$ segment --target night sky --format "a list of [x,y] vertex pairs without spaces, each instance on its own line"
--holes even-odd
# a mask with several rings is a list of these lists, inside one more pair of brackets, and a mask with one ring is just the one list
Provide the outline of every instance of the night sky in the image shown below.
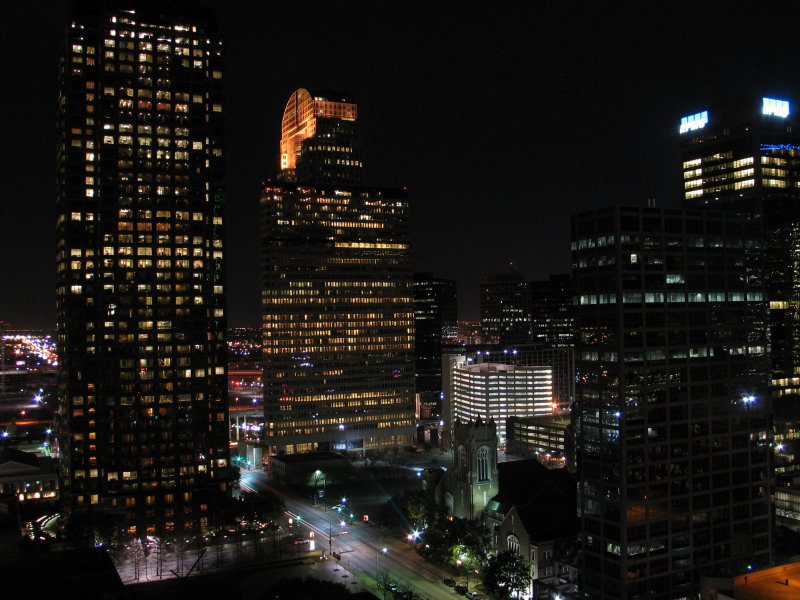
[[[379,0],[356,2],[233,0],[219,3],[218,19],[226,44],[226,102],[228,325],[259,326],[258,196],[261,182],[277,172],[280,122],[286,101],[297,87],[346,91],[357,101],[367,184],[408,188],[411,200],[415,269],[458,280],[460,318],[478,318],[478,284],[511,261],[532,280],[569,270],[569,217],[574,212],[616,203],[641,204],[653,197],[659,206],[678,206],[681,196],[677,136],[679,118],[733,98],[767,96],[793,100],[792,110],[800,110],[800,2],[598,2]],[[3,142],[0,146],[0,318],[17,328],[55,328],[55,172],[57,59],[67,21],[66,2],[32,1],[3,6],[0,21],[0,69]]]

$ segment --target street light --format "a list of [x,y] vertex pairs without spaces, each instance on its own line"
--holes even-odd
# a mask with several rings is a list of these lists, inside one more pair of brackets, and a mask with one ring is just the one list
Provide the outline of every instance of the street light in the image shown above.
[[[314,473],[315,479],[314,490],[315,488],[315,495],[323,499],[325,495],[325,475],[321,470],[317,469]],[[318,487],[320,476],[322,476],[323,492],[320,496],[318,493]]]
[[[376,581],[377,583],[379,572],[378,560],[380,555],[381,554],[376,551]],[[388,547],[383,547],[381,551],[383,553],[382,554],[386,555],[388,551]]]

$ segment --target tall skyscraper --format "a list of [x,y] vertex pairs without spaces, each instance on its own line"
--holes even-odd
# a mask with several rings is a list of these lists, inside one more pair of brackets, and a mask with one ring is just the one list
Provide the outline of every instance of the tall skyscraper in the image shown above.
[[457,314],[456,281],[438,278],[429,273],[415,273],[413,285],[414,298],[415,342],[415,373],[416,391],[422,403],[435,403],[439,405],[439,399],[442,389],[442,344],[453,329],[457,329]]
[[616,207],[579,214],[572,220],[572,253],[579,329],[577,403],[577,453],[582,554],[580,567],[581,591],[592,599],[677,599],[697,596],[700,575],[738,574],[771,561],[771,448],[768,344],[762,276],[761,232],[758,217],[728,213]]
[[292,94],[284,112],[280,182],[267,184],[261,197],[262,287],[265,416],[267,442],[273,452],[286,453],[320,450],[373,451],[410,445],[414,431],[414,380],[412,279],[408,230],[408,202],[406,190],[361,187],[361,169],[356,132],[356,105],[343,94],[298,90]]
[[362,184],[362,166],[357,125],[357,106],[347,95],[336,92],[313,92],[300,88],[294,92],[287,103],[282,120],[282,134],[280,144],[281,159],[279,178],[283,180],[318,183],[353,184]]
[[212,16],[186,3],[131,2],[128,10],[99,9],[97,2],[74,2],[60,66],[57,179],[57,303],[59,367],[59,437],[66,494],[75,511],[87,507],[117,512],[131,533],[198,528],[207,522],[209,503],[229,489],[229,468],[223,244],[222,47]]
[[507,269],[499,273],[494,274],[481,284],[480,293],[481,326],[484,343],[523,344],[531,342],[531,303],[530,288],[522,273],[511,264]]
[[682,118],[679,131],[685,204],[690,207],[708,207],[720,210],[744,211],[761,217],[764,228],[771,346],[772,374],[772,392],[778,422],[800,422],[800,404],[795,399],[800,392],[800,272],[796,267],[796,257],[800,247],[800,123],[792,112],[789,101],[764,97],[705,110]]

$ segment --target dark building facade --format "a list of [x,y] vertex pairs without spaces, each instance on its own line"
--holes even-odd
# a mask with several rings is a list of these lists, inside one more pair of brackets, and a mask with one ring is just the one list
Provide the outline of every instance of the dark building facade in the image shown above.
[[454,280],[438,278],[429,273],[413,273],[415,339],[415,378],[417,394],[424,395],[424,402],[438,402],[442,387],[442,345],[449,331],[457,326],[457,307],[456,284]]
[[229,470],[223,245],[222,48],[212,16],[183,4],[132,3],[131,10],[96,10],[98,3],[74,3],[60,64],[57,184],[57,301],[59,372],[59,441],[66,495],[74,510],[91,507],[119,512],[131,534],[163,530],[194,530],[207,524],[210,503],[229,489]]
[[589,597],[600,599],[674,599],[697,595],[701,574],[736,574],[771,561],[771,449],[767,308],[763,291],[759,218],[715,212],[616,207],[579,214],[572,219],[572,255],[579,324],[577,404],[577,461],[579,473],[580,540],[584,546],[580,565],[581,590]]
[[550,275],[548,280],[528,282],[531,294],[531,338],[532,342],[552,347],[575,347],[575,322],[573,301],[574,291],[570,274]]
[[[281,152],[281,182],[267,184],[261,197],[262,287],[265,420],[266,442],[275,453],[335,450],[365,452],[410,445],[414,431],[414,315],[408,220],[408,199],[405,190],[366,187],[352,183],[360,180],[361,163],[356,157],[357,142],[347,133],[345,143],[334,142],[339,133],[353,132],[357,106],[340,94],[300,91],[294,93],[286,106]],[[305,151],[314,152],[307,165]]]
[[800,240],[800,125],[787,100],[759,98],[702,111],[682,119],[679,134],[685,204],[690,207],[709,207],[714,209],[743,211],[761,216],[765,234],[765,262],[769,313],[772,371],[772,391],[777,421],[793,429],[800,418],[800,407],[795,399],[800,392],[800,272],[795,266]]
[[531,300],[529,284],[525,281],[523,273],[510,264],[507,269],[488,277],[480,288],[480,301],[481,327],[484,343],[517,344],[529,343],[531,339]]

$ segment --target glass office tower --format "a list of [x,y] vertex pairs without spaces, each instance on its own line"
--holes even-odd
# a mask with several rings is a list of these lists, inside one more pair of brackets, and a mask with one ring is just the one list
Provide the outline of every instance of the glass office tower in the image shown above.
[[764,97],[721,106],[683,117],[679,131],[685,206],[740,211],[761,215],[765,234],[766,274],[771,344],[772,376],[772,392],[776,417],[783,428],[795,429],[800,418],[800,407],[794,399],[800,392],[800,273],[795,265],[800,241],[800,124],[793,113],[790,101]]
[[354,103],[342,94],[301,89],[292,94],[284,113],[280,181],[266,183],[261,199],[263,344],[266,441],[272,452],[285,453],[331,450],[367,453],[411,445],[414,428],[414,326],[412,278],[408,225],[409,211],[407,191],[362,186]]
[[771,443],[767,315],[762,276],[761,228],[758,217],[708,211],[613,207],[575,215],[572,221],[572,254],[579,333],[576,420],[580,524],[583,551],[580,567],[581,589],[588,597],[600,599],[677,599],[697,596],[700,575],[732,575],[771,561]]

